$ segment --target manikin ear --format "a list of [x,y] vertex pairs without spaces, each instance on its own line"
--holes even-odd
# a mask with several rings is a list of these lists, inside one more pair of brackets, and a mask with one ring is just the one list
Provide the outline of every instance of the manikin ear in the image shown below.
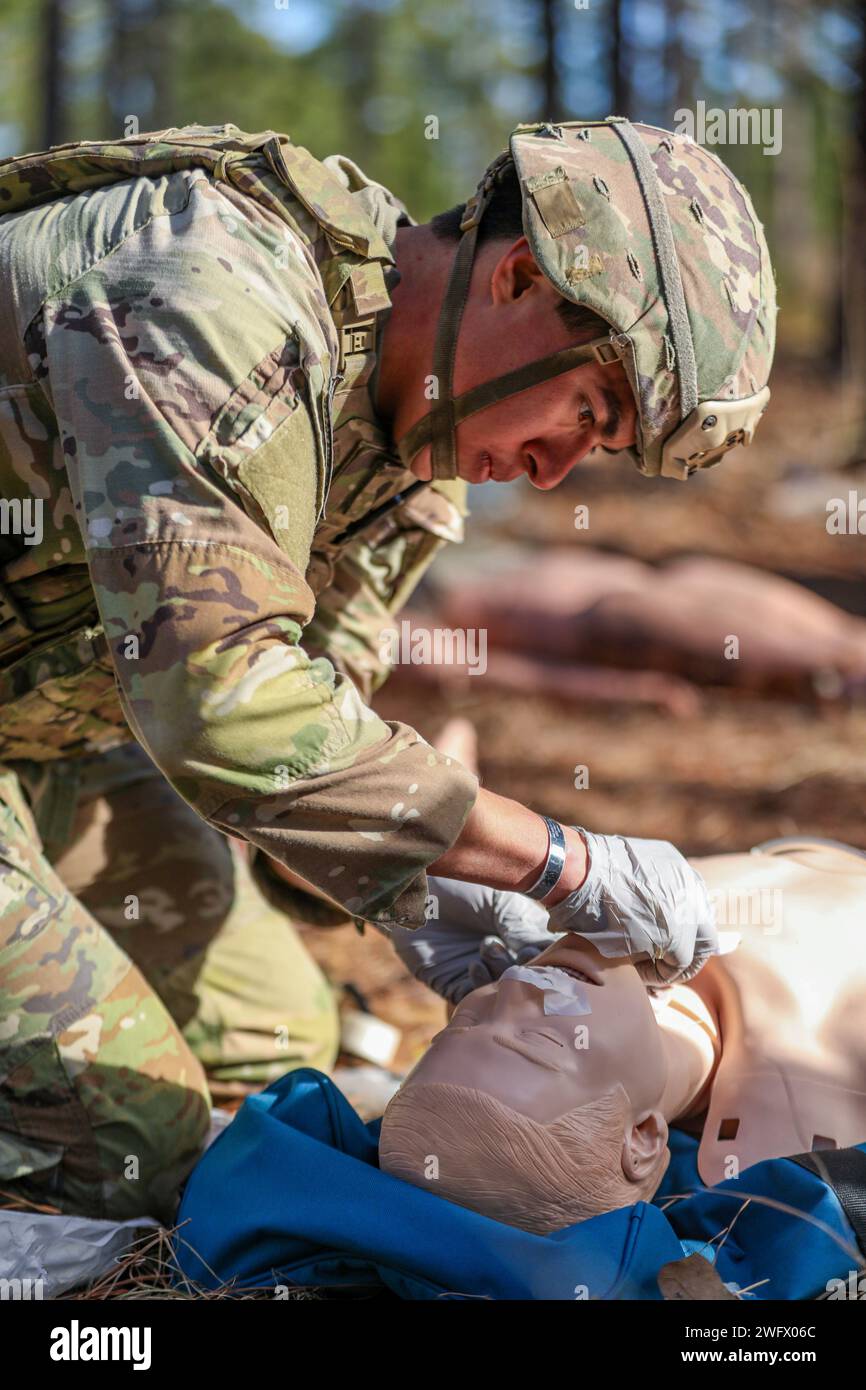
[[530,289],[542,294],[549,290],[556,296],[555,289],[536,263],[525,235],[521,237],[506,247],[501,243],[493,243],[499,254],[490,273],[490,293],[493,304],[503,304],[516,301]]
[[656,1173],[667,1146],[668,1134],[668,1125],[662,1113],[653,1109],[637,1118],[624,1134],[621,1158],[622,1171],[629,1182],[638,1183]]

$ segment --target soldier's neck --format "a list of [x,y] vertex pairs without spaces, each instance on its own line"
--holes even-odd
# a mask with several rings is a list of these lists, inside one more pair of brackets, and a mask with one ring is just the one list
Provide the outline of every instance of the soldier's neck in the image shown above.
[[392,310],[382,333],[379,356],[380,362],[374,405],[377,415],[389,426],[393,440],[399,440],[415,422],[430,411],[430,398],[424,391],[431,371],[439,308],[447,283],[456,248],[455,243],[435,236],[427,224],[398,227],[394,247],[395,258],[400,280],[391,292]]

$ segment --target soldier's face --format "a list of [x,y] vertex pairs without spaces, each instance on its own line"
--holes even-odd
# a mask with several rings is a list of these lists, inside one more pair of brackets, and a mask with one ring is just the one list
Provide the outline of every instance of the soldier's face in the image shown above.
[[[555,488],[575,464],[597,449],[615,452],[635,443],[636,407],[622,364],[603,365],[594,361],[489,406],[463,422],[457,429],[458,473],[467,483],[510,482],[524,474],[539,489]],[[482,247],[473,269],[471,290],[459,336],[454,385],[455,395],[574,343],[574,335],[556,313],[558,293],[536,265],[524,237],[513,243],[493,242]],[[430,477],[430,448],[417,455],[412,468],[419,477]]]

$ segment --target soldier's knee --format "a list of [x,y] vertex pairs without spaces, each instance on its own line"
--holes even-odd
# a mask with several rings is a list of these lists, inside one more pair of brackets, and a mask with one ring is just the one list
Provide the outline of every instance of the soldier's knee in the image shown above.
[[143,1052],[137,1069],[132,1050],[124,1063],[96,1055],[84,1058],[80,1032],[74,1025],[58,1038],[46,1035],[3,1049],[4,1080],[0,1092],[0,1177],[3,1187],[17,1196],[51,1205],[65,1213],[119,1220],[149,1215],[169,1224],[173,1218],[182,1183],[202,1152],[210,1118],[209,1096],[203,1070],[179,1037],[173,1041],[171,1067],[163,1069]]
[[5,837],[0,860],[0,1186],[66,1211],[99,1217],[173,1216],[179,1188],[201,1151],[209,1123],[210,1101],[204,1072],[163,1004],[122,950],[66,890],[44,856],[16,780],[0,775],[0,829]]
[[90,1123],[102,1175],[105,1214],[119,1219],[147,1213],[167,1223],[172,1219],[182,1183],[203,1150],[210,1117],[210,1100],[205,1073],[161,1001],[151,992],[133,967],[100,1010],[102,1025],[95,1049],[82,1070],[75,1072],[78,1049],[76,1037],[66,1034],[60,1045],[67,1066],[75,1075],[75,1086]]
[[106,1082],[105,1099],[91,1116],[101,1174],[104,1215],[117,1220],[143,1215],[153,1216],[168,1226],[173,1222],[183,1183],[203,1151],[210,1121],[210,1101],[204,1072],[190,1052],[187,1066],[181,1073],[167,1077],[121,1067]]

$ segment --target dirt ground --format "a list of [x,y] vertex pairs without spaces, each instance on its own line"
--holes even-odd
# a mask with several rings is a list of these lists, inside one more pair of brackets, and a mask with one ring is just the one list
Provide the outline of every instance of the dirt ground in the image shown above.
[[[690,856],[742,850],[774,837],[804,833],[839,839],[866,849],[866,705],[757,699],[731,690],[704,689],[699,711],[676,719],[651,707],[574,704],[497,692],[472,679],[448,693],[411,683],[398,670],[374,702],[383,717],[403,720],[431,739],[450,715],[471,718],[478,732],[482,784],[554,816],[596,830],[670,839]],[[738,560],[793,578],[852,612],[866,615],[866,537],[826,532],[826,500],[856,488],[866,497],[866,467],[844,470],[858,447],[861,414],[854,395],[817,387],[808,374],[789,369],[775,389],[774,400],[754,447],[731,456],[722,466],[687,484],[641,479],[627,460],[588,461],[552,494],[538,494],[528,488],[484,489],[467,528],[466,550],[478,541],[502,541],[528,548],[584,543],[655,563],[676,555],[705,554]],[[311,948],[333,981],[358,988],[371,1009],[403,1032],[395,1069],[410,1065],[444,1021],[444,1005],[407,977],[382,938],[347,927],[306,933]],[[573,518],[578,502],[590,506],[589,532],[575,532]],[[590,786],[575,790],[574,768],[590,765]],[[459,564],[459,552],[446,557],[449,568]]]

